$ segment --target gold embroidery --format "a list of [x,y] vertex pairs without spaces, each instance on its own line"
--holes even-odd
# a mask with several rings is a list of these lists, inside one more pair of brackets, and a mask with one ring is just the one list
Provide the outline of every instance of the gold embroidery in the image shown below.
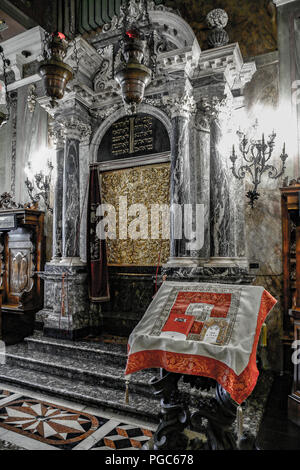
[[[108,265],[157,266],[159,255],[161,249],[161,255],[160,264],[166,263],[170,255],[170,244],[169,240],[151,239],[151,204],[169,205],[170,171],[170,164],[166,163],[105,172],[101,176],[101,186],[102,202],[113,205],[116,209],[117,233],[117,238],[114,240],[107,239]],[[127,196],[128,209],[133,204],[142,204],[147,208],[148,226],[148,239],[143,239],[133,240],[129,237],[123,240],[118,238],[119,228],[119,196]],[[135,217],[128,217],[127,224],[127,229],[130,224],[137,216]],[[144,216],[140,215],[141,220],[144,220]],[[124,222],[124,215],[120,222]],[[160,237],[162,232],[160,227]]]

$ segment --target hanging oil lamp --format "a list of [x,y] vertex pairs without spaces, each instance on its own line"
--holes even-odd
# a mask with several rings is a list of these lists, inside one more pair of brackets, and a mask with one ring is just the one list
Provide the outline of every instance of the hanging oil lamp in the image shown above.
[[6,112],[5,112],[0,109],[0,128],[8,122],[10,115],[10,105],[9,96],[7,90],[7,66],[9,66],[11,62],[7,59],[5,57],[3,48],[0,45],[0,56],[2,60],[3,66],[4,87],[5,87],[6,108]]
[[120,45],[123,58],[124,58],[123,67],[115,74],[115,79],[121,87],[121,91],[124,103],[128,106],[129,113],[135,113],[138,105],[141,103],[144,97],[145,89],[151,81],[151,70],[143,64],[145,48],[147,47],[147,42],[142,39],[140,31],[137,29],[131,29],[126,31]]
[[63,61],[67,53],[68,43],[63,33],[57,32],[48,36],[45,40],[44,60],[40,66],[39,72],[43,80],[47,95],[52,98],[50,103],[52,107],[58,106],[57,105],[56,99],[62,99],[64,95],[67,83],[74,77],[73,69]]
[[7,114],[3,113],[0,109],[0,128],[7,123],[8,119],[7,118]]

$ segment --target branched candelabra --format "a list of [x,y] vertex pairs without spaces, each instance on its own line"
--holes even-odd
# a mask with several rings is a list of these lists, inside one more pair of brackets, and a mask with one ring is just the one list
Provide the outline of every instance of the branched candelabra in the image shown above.
[[44,201],[47,210],[52,213],[53,209],[50,206],[50,189],[52,174],[54,168],[50,161],[47,161],[48,170],[49,170],[47,175],[43,175],[42,171],[34,175],[34,182],[30,181],[28,177],[25,181],[25,185],[26,185],[29,196],[33,204],[37,204],[42,198]]
[[254,203],[260,196],[257,190],[264,173],[268,172],[269,179],[277,179],[283,175],[285,170],[285,164],[287,156],[284,143],[283,148],[280,158],[282,162],[282,168],[279,170],[268,163],[272,156],[274,150],[275,144],[276,133],[273,131],[266,142],[264,134],[262,134],[262,140],[247,139],[246,135],[240,132],[239,133],[241,140],[239,147],[241,153],[246,164],[241,166],[238,170],[236,167],[236,161],[238,157],[235,150],[234,144],[230,158],[233,165],[231,169],[235,177],[240,180],[244,179],[247,173],[250,174],[253,185],[253,189],[248,191],[245,197],[249,198],[249,204],[253,209]]

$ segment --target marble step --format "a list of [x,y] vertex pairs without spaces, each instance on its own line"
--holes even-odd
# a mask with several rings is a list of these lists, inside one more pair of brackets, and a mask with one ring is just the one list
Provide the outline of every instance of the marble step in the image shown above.
[[[25,343],[7,347],[6,356],[6,364],[15,367],[21,367],[27,370],[32,370],[61,377],[66,377],[75,382],[79,381],[93,385],[102,385],[114,389],[118,389],[125,392],[125,378],[124,373],[125,367],[110,363],[106,358],[99,357],[99,360],[94,360],[87,358],[78,358],[67,355],[66,356],[51,354],[28,350]],[[145,370],[132,375],[130,383],[131,388],[134,393],[138,393],[146,397],[152,397],[152,391],[148,384],[150,380],[154,375],[152,371]]]
[[159,401],[152,398],[145,398],[144,396],[134,393],[129,386],[129,404],[125,403],[124,391],[110,388],[103,385],[93,385],[80,381],[75,381],[65,377],[60,377],[46,373],[15,366],[13,367],[9,364],[0,365],[0,380],[1,384],[7,384],[22,388],[23,392],[26,397],[26,390],[44,393],[44,394],[73,401],[88,406],[92,406],[110,412],[114,412],[122,413],[136,419],[142,419],[150,423],[157,424],[159,421]]
[[37,332],[32,336],[28,337],[23,340],[27,343],[28,351],[39,352],[49,354],[54,354],[57,356],[67,356],[79,359],[86,359],[98,361],[108,361],[112,364],[118,365],[125,368],[127,357],[127,345],[116,344],[112,343],[99,343],[84,341],[76,341],[72,342],[67,340],[56,339],[44,337],[43,335]]

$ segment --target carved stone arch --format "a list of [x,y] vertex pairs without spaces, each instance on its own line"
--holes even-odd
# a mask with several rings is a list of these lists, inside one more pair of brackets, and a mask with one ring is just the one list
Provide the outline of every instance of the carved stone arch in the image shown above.
[[154,10],[150,10],[149,13],[150,22],[154,25],[156,24],[166,27],[164,33],[163,33],[167,40],[175,44],[178,48],[189,47],[187,46],[193,47],[196,53],[200,54],[201,50],[198,41],[192,28],[182,17],[175,13],[158,9]]
[[[102,140],[106,133],[109,129],[113,123],[126,116],[127,114],[123,105],[113,113],[105,120],[102,123],[94,135],[90,147],[90,163],[97,163],[98,150]],[[149,114],[160,120],[167,130],[170,141],[171,143],[171,139],[172,129],[171,122],[168,116],[162,111],[158,108],[147,104],[141,104],[139,107],[138,112],[141,113]]]

